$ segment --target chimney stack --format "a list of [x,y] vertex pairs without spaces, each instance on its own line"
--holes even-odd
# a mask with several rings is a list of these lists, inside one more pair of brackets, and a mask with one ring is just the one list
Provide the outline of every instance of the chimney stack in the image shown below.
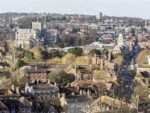
[[101,59],[100,62],[100,69],[103,70],[103,59]]
[[81,89],[80,91],[80,95],[83,95],[83,91]]
[[50,84],[50,79],[48,79],[48,84]]
[[92,65],[90,65],[90,71],[92,71]]
[[12,90],[15,91],[15,86],[14,83],[11,87]]
[[60,98],[60,93],[58,93],[58,98]]
[[108,60],[111,61],[111,51],[109,51],[108,56]]
[[19,94],[20,94],[19,89],[19,87],[16,87],[16,93]]

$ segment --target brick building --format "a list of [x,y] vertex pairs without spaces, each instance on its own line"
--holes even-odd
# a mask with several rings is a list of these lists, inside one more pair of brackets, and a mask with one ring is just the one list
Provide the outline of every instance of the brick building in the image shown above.
[[25,75],[27,78],[28,83],[41,83],[46,82],[47,78],[47,71],[43,69],[28,69],[25,71]]

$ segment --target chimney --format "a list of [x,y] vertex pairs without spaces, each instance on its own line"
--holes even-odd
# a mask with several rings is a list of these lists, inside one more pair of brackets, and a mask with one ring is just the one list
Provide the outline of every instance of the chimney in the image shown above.
[[90,65],[90,71],[92,71],[92,65]]
[[54,86],[57,87],[58,87],[57,83],[55,81]]
[[65,98],[65,94],[63,93],[61,98],[60,99],[61,106],[64,108],[66,108],[67,104],[67,102]]
[[16,87],[16,93],[19,94],[20,94],[19,89],[19,87]]
[[77,74],[77,65],[75,63],[75,77]]
[[48,79],[48,84],[50,84],[50,79]]
[[111,61],[111,51],[109,51],[108,56],[108,60]]
[[66,98],[65,97],[65,93],[62,93],[62,97]]
[[12,90],[15,91],[15,86],[14,83],[11,87]]
[[60,98],[60,93],[58,93],[58,98]]
[[83,91],[81,89],[80,91],[80,95],[83,95]]
[[37,70],[37,66],[35,66],[35,70]]
[[103,59],[101,59],[100,62],[100,69],[103,70]]
[[91,93],[89,89],[88,88],[87,95],[90,95]]

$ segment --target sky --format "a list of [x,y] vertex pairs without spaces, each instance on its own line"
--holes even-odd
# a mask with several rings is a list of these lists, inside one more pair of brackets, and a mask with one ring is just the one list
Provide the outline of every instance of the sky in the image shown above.
[[51,13],[72,14],[82,14],[95,15],[99,12],[103,12],[103,15],[114,16],[123,16],[134,17],[138,17],[146,19],[150,19],[150,0],[0,0],[0,13],[11,12],[25,12],[29,13],[31,12],[44,13],[42,12]]

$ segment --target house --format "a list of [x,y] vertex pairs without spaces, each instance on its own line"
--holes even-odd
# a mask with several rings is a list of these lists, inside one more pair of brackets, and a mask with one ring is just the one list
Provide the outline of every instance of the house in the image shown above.
[[69,74],[71,74],[75,75],[76,80],[93,80],[93,76],[92,69],[88,69],[81,66],[77,66],[73,67],[74,66],[68,66],[64,71]]
[[135,79],[135,80],[143,86],[150,88],[150,68],[138,68],[138,69],[137,73],[138,71],[137,75],[138,74]]
[[0,101],[0,113],[10,113],[8,107],[6,106]]
[[[0,112],[3,113],[32,113],[32,107],[30,103],[25,97],[20,97],[19,95],[15,95],[11,94],[13,95],[0,95],[0,106],[1,104]],[[6,111],[4,112],[1,111]]]
[[[150,110],[149,106],[150,102],[142,97],[139,96],[138,103],[138,112],[143,113],[145,113],[148,112],[146,113],[150,112]],[[144,107],[143,108],[143,106],[144,106]]]
[[122,111],[126,112],[124,113],[130,112],[127,110],[134,111],[136,108],[136,106],[134,106],[121,100],[116,99],[108,96],[102,96],[98,98],[99,99],[94,100],[92,104],[91,103],[90,107],[86,107],[84,108],[85,112],[95,113],[104,112],[111,112],[120,113]]
[[57,86],[58,85],[44,84],[34,84],[32,85],[26,84],[25,89],[25,93],[30,95],[36,100],[44,100],[48,99],[46,100],[51,99],[55,99],[59,98],[59,90]]
[[53,99],[48,99],[40,100],[36,99],[38,100],[32,100],[33,106],[33,108],[35,112],[50,113],[55,113],[66,112],[67,104],[67,102],[64,95],[62,93],[62,97]]
[[[95,54],[92,58],[92,64],[94,64],[99,65],[101,70],[106,69],[110,70],[114,70],[114,64],[115,63],[111,62],[111,56],[112,52],[110,50],[108,53],[108,56]],[[107,57],[108,57],[108,58],[107,59]]]
[[11,113],[18,113],[16,112],[23,113],[32,113],[32,107],[30,103],[25,97],[21,97],[20,99],[14,99],[4,100],[2,101],[4,105],[6,105],[8,108],[10,112]]
[[47,71],[43,69],[36,69],[30,68],[32,69],[26,69],[24,73],[25,73],[25,77],[27,78],[28,83],[43,83],[47,81]]
[[83,113],[83,108],[89,106],[92,102],[92,98],[89,97],[91,96],[87,96],[83,95],[85,96],[81,95],[83,96],[73,96],[69,97],[66,99],[68,104],[67,105],[67,113]]
[[135,78],[137,82],[141,84],[143,86],[150,88],[150,73],[149,60],[149,55],[147,56],[146,57],[148,64],[142,64],[138,66],[137,67],[137,73],[136,71],[137,75],[136,78]]
[[[73,82],[68,85],[68,88],[75,88],[74,92],[75,91],[77,92],[72,93],[72,96],[76,95],[74,94],[79,95],[88,95],[92,97],[92,98],[96,98],[99,94],[97,84],[96,82],[88,81],[77,80]],[[105,89],[106,89],[105,85],[104,88]]]

